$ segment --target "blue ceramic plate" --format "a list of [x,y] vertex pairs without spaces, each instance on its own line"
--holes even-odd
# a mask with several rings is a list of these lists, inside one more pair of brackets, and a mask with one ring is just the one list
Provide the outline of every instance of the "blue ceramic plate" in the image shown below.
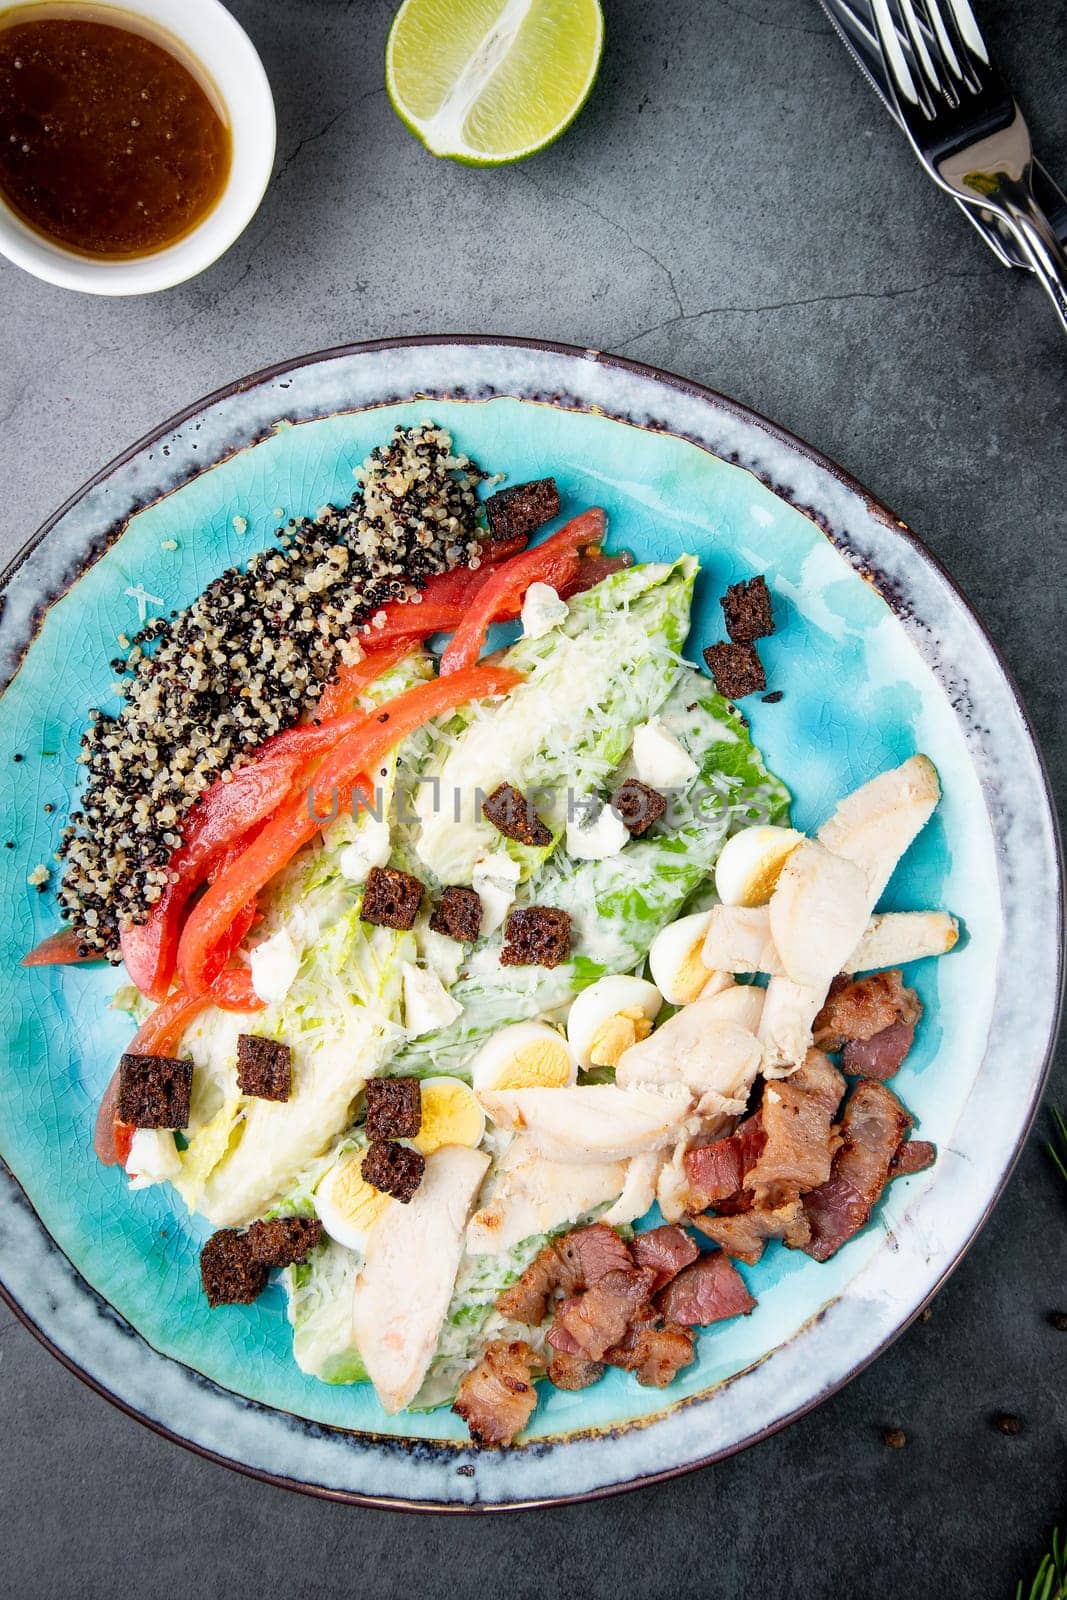
[[[0,1154],[0,1272],[11,1304],[60,1357],[121,1406],[180,1442],[259,1476],[340,1498],[449,1509],[489,1508],[585,1497],[675,1473],[741,1448],[809,1408],[861,1368],[914,1316],[972,1239],[1009,1172],[1040,1095],[1060,994],[1059,850],[1043,770],[1016,693],[979,622],[915,538],[832,465],[758,417],[704,389],[595,352],[499,341],[426,341],[343,349],[252,378],[197,407],[113,464],[54,517],[7,576],[0,654],[12,677],[0,706],[0,801],[12,849],[0,849],[6,986],[0,1011]],[[212,1314],[199,1293],[196,1254],[205,1231],[157,1189],[134,1197],[91,1154],[93,1109],[130,1030],[107,1006],[118,979],[107,968],[20,970],[18,957],[55,924],[54,904],[26,881],[57,846],[87,707],[108,703],[117,638],[149,614],[188,604],[214,574],[267,542],[278,519],[351,497],[352,470],[393,427],[429,416],[451,430],[464,451],[514,481],[554,473],[569,511],[596,502],[608,508],[613,542],[648,560],[694,551],[704,569],[691,649],[719,635],[716,597],[739,576],[767,572],[781,625],[764,654],[780,704],[745,701],[756,739],[795,794],[798,826],[815,826],[840,794],[920,748],[934,757],[944,785],[944,803],[888,889],[889,906],[951,908],[966,929],[956,953],[909,973],[928,1009],[918,1042],[895,1086],[941,1158],[931,1172],[893,1184],[868,1228],[825,1266],[774,1245],[746,1276],[760,1303],[753,1315],[702,1334],[698,1359],[667,1392],[642,1389],[620,1372],[581,1394],[546,1393],[522,1447],[475,1452],[451,1412],[387,1418],[366,1386],[330,1388],[303,1376],[293,1362],[281,1291],[274,1287],[252,1308]]]

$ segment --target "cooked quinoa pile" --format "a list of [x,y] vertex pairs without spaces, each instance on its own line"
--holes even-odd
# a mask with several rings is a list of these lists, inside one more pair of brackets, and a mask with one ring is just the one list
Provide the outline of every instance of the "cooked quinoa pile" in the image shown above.
[[486,475],[467,457],[453,453],[451,436],[428,422],[408,431],[397,428],[389,444],[375,449],[356,475],[360,486],[348,508],[324,507],[314,519],[292,519],[278,533],[278,544],[255,554],[244,569],[225,570],[186,611],[153,620],[132,640],[128,655],[113,662],[125,703],[116,717],[94,709],[78,760],[89,769],[80,809],[72,814],[59,850],[66,863],[58,896],[63,915],[81,938],[81,953],[99,952],[118,963],[120,929],[143,920],[168,883],[168,858],[182,842],[182,817],[206,788],[244,763],[248,753],[310,711],[356,634],[386,602],[407,598],[430,576],[461,564],[477,565],[481,546],[481,504],[476,489]]

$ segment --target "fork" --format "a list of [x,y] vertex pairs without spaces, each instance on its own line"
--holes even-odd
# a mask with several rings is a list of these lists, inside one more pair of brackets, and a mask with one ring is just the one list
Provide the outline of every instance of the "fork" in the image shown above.
[[992,62],[968,0],[872,0],[873,19],[897,114],[920,161],[938,185],[970,207],[992,213],[1004,222],[1054,305],[1063,328],[1067,332],[1067,256],[1032,191],[1033,154],[1027,125],[1006,83]]

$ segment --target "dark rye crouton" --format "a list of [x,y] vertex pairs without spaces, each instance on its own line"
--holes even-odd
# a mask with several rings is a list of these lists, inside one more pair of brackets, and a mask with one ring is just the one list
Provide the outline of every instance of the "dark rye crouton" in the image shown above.
[[209,1304],[212,1308],[225,1304],[251,1304],[267,1285],[268,1267],[254,1258],[248,1234],[242,1234],[232,1229],[223,1229],[212,1235],[201,1249],[200,1262],[202,1284]]
[[551,832],[536,814],[532,805],[515,786],[509,783],[501,783],[482,804],[482,814],[502,835],[524,845],[545,849],[552,841]]
[[482,920],[482,903],[479,894],[471,888],[460,886],[450,886],[445,889],[429,921],[430,930],[464,943],[473,943],[478,939]]
[[253,1260],[269,1268],[280,1268],[303,1262],[313,1248],[319,1244],[323,1231],[322,1224],[317,1218],[297,1217],[286,1217],[252,1223],[244,1236]]
[[373,1142],[413,1138],[419,1133],[422,1123],[421,1085],[417,1078],[375,1078],[368,1081],[366,1087],[366,1126],[369,1139]]
[[740,582],[729,587],[720,602],[724,613],[726,628],[730,639],[735,642],[750,642],[772,635],[775,627],[770,596],[764,577],[760,575],[746,582]]
[[188,1127],[193,1066],[192,1061],[127,1053],[120,1059],[117,1116],[121,1122],[137,1128],[174,1130]]
[[505,930],[505,942],[499,959],[502,966],[538,965],[553,969],[569,956],[571,940],[570,916],[558,908],[534,906],[513,911],[508,918]]
[[736,700],[755,692],[766,690],[766,681],[763,667],[755,645],[748,643],[717,643],[706,648],[703,653],[705,662],[713,677],[718,692],[729,700]]
[[241,1094],[277,1102],[288,1101],[291,1089],[291,1051],[289,1046],[261,1037],[241,1034],[237,1042],[237,1074],[238,1088]]
[[555,480],[551,477],[512,486],[502,490],[488,498],[485,504],[489,525],[491,543],[511,542],[529,538],[534,532],[560,513],[560,498]]
[[611,798],[611,806],[633,837],[641,837],[665,814],[667,807],[666,798],[656,790],[636,779],[627,779]]
[[361,1165],[361,1174],[365,1181],[380,1191],[390,1195],[405,1204],[411,1201],[419,1186],[425,1169],[425,1158],[417,1151],[398,1143],[379,1141],[371,1143]]
[[367,877],[360,916],[362,921],[399,930],[411,930],[422,900],[423,886],[414,876],[393,868],[373,867]]

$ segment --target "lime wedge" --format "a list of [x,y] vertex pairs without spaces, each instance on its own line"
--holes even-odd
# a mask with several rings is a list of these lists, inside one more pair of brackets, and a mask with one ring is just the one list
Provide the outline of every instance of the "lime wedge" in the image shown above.
[[581,109],[596,77],[602,50],[604,25],[599,0],[404,0],[391,27],[386,50],[386,83],[395,111],[435,156],[487,166],[519,160],[544,148],[562,133]]

